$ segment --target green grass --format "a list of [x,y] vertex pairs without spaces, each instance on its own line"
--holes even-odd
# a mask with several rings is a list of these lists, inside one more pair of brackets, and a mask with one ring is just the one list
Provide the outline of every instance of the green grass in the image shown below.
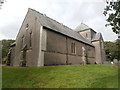
[[40,88],[118,88],[118,68],[114,66],[110,65],[107,66],[103,65],[64,65],[60,66],[54,66],[36,67],[12,67],[4,66],[3,69],[3,82],[2,84],[3,88]]

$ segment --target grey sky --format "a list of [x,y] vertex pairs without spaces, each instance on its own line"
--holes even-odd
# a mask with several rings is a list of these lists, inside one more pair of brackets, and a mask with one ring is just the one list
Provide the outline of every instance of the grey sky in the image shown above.
[[15,39],[20,27],[27,12],[28,8],[31,8],[36,10],[40,12],[41,13],[45,14],[50,17],[58,21],[59,22],[64,24],[69,27],[73,29],[82,22],[86,24],[90,27],[94,29],[95,31],[100,32],[103,34],[103,37],[105,41],[113,41],[117,39],[117,35],[113,33],[110,27],[105,27],[104,25],[107,23],[103,14],[102,15],[105,4],[104,0],[102,0],[98,2],[98,0],[7,0],[7,2],[5,3],[0,11],[0,39]]

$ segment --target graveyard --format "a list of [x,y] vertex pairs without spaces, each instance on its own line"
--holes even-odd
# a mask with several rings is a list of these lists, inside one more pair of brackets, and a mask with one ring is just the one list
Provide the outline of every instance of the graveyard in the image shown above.
[[118,67],[114,65],[60,65],[58,66],[54,66],[36,67],[19,67],[3,66],[3,80],[2,87],[5,88],[118,88]]

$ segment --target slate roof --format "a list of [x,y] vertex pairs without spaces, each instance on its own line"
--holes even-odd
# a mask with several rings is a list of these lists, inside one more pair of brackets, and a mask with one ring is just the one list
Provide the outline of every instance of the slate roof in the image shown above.
[[93,38],[92,41],[96,41],[101,39],[102,36],[101,33],[96,33]]
[[77,32],[85,31],[86,30],[90,29],[95,32],[94,30],[85,24],[83,23],[82,23],[76,27],[75,30]]
[[75,30],[76,31],[80,31],[88,29],[90,29],[90,27],[83,23],[82,23],[76,27]]
[[45,15],[40,13],[35,10],[31,9],[28,10],[30,10],[34,12],[35,12],[35,13],[39,18],[40,23],[45,27],[46,27],[54,31],[62,34],[77,40],[89,45],[93,46],[90,41],[89,41],[83,37],[78,33],[74,31],[70,28],[60,23],[55,20],[52,19]]

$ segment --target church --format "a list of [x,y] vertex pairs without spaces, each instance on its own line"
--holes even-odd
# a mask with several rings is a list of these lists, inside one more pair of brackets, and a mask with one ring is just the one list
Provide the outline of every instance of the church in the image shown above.
[[58,65],[73,65],[78,64],[76,65],[95,64],[103,64],[106,58],[104,47],[104,41],[101,33],[98,33],[88,26],[86,24],[82,23],[74,29],[74,30],[52,19],[44,14],[42,14],[35,10],[29,8],[21,27],[18,33],[16,38],[16,42],[12,44],[8,54],[9,58],[9,64],[12,66],[26,66],[28,67],[37,66]]

